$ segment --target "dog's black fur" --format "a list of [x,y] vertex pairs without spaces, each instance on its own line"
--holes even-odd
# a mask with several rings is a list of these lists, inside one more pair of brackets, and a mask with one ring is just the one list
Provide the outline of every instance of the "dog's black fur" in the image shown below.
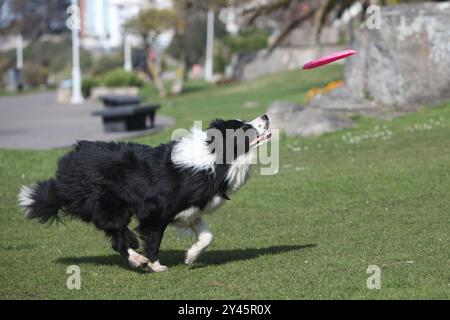
[[[65,216],[76,217],[88,223],[92,222],[97,228],[104,231],[112,240],[112,248],[126,258],[129,254],[126,250],[138,248],[139,242],[135,234],[127,227],[133,215],[137,218],[139,233],[144,243],[145,256],[152,262],[157,261],[161,241],[166,228],[178,213],[192,207],[204,208],[215,196],[219,195],[227,198],[226,194],[230,184],[226,178],[230,164],[215,164],[215,171],[193,169],[174,165],[171,156],[176,141],[154,147],[132,143],[119,142],[115,143],[80,141],[75,145],[73,150],[59,160],[56,177],[46,181],[39,182],[32,187],[30,197],[32,201],[27,207],[29,219],[37,219],[43,223],[57,219],[60,212]],[[228,129],[255,130],[252,126],[240,120],[216,120],[209,126],[224,133]],[[247,140],[244,150],[248,152],[249,148]],[[234,157],[240,156],[235,152]]]

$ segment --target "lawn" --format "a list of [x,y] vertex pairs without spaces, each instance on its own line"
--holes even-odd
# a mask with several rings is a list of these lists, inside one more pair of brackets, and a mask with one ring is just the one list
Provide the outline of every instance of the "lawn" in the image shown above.
[[[184,251],[190,246],[192,239],[182,237],[172,228],[168,230],[162,244],[161,261],[171,269],[167,273],[149,274],[130,271],[125,260],[113,252],[104,236],[92,227],[76,221],[67,221],[66,225],[48,226],[26,221],[15,202],[19,186],[52,176],[57,160],[66,150],[32,151],[0,151],[0,298],[7,299],[309,299],[347,298],[351,299],[450,298],[450,102],[390,121],[359,118],[355,128],[313,138],[282,138],[280,149],[281,162],[278,175],[261,176],[257,167],[248,184],[216,213],[206,218],[215,236],[215,241],[194,267],[183,266]],[[188,127],[196,120],[208,121],[216,117],[250,119],[265,112],[269,103],[280,99],[303,103],[308,88],[324,86],[327,82],[342,78],[342,67],[330,66],[313,71],[284,73],[243,84],[235,84],[217,88],[200,83],[192,83],[185,94],[177,98],[164,98],[162,112],[177,119],[176,127]],[[81,290],[66,289],[66,268],[77,264],[81,269]],[[381,290],[369,290],[366,285],[368,265],[378,265],[381,269]],[[156,135],[137,139],[141,143],[155,144],[168,140],[172,130],[167,130]],[[260,105],[250,109],[243,106],[250,100]],[[154,90],[148,89],[144,93],[154,100]]]

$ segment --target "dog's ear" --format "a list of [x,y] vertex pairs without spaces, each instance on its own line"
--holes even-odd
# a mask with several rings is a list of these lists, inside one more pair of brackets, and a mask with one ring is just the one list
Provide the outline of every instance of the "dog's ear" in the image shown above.
[[225,126],[225,121],[222,119],[214,119],[210,124],[208,129],[216,129],[222,131],[225,129],[224,124]]
[[215,140],[215,132],[213,131],[217,130],[221,132],[223,134],[225,131],[225,121],[221,119],[214,119],[210,124],[207,130],[207,143],[208,145],[213,143]]

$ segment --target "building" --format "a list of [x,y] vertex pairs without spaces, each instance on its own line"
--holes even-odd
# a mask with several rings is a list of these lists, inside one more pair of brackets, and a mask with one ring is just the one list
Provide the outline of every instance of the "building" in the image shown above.
[[93,49],[106,50],[118,48],[123,44],[124,35],[123,26],[126,21],[136,16],[140,10],[152,7],[158,9],[169,8],[173,5],[170,0],[80,0],[81,24],[81,42],[83,47],[87,49]]

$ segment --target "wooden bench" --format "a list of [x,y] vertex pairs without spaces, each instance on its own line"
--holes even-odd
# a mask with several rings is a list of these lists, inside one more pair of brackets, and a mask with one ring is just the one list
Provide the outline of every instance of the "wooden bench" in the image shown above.
[[131,105],[110,107],[91,113],[96,116],[102,116],[104,128],[104,132],[132,131],[139,130],[143,130],[154,127],[154,120],[156,111],[161,106],[154,104],[156,105]]

